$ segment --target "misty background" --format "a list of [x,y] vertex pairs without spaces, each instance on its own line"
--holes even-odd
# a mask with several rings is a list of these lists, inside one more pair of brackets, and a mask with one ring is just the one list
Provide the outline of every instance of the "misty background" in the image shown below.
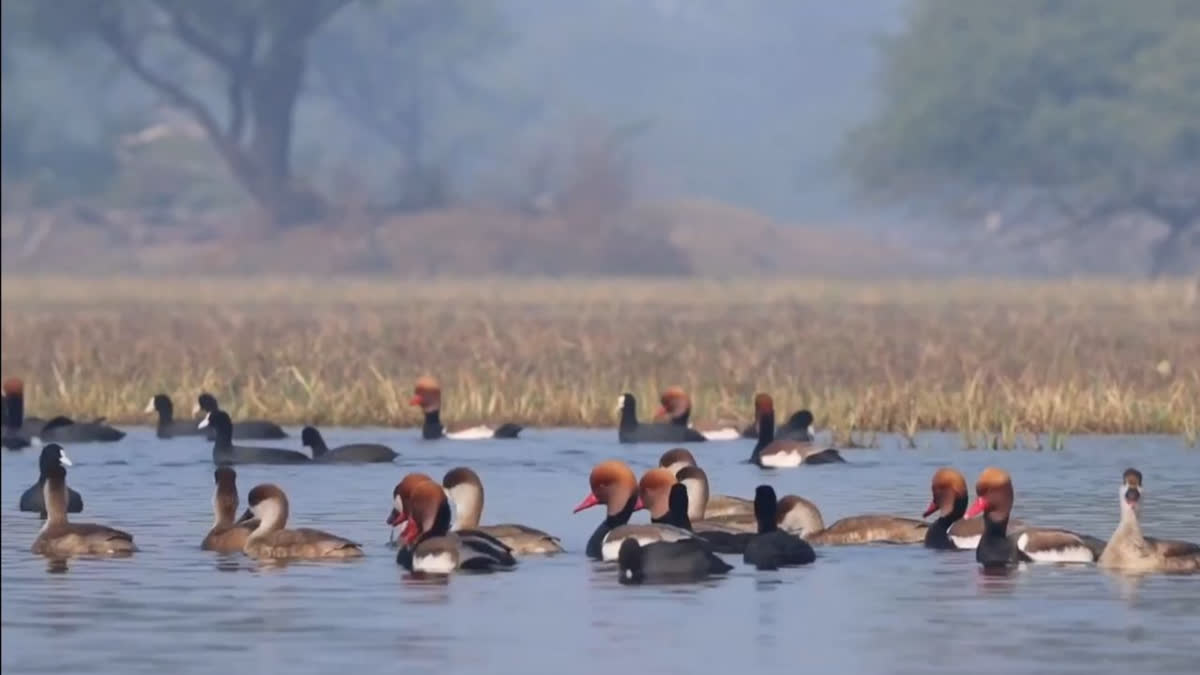
[[375,274],[399,276],[562,275],[755,275],[865,277],[1002,274],[1155,276],[1200,272],[1200,3],[1183,0],[858,0],[852,3],[691,0],[303,0],[80,0],[73,2],[3,0],[3,261],[5,272],[112,274]]

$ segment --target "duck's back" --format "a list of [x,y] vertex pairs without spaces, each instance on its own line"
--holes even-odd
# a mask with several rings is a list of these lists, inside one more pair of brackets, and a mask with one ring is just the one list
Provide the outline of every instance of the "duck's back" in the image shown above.
[[47,555],[76,555],[83,554],[100,555],[130,553],[137,551],[132,535],[124,531],[98,524],[79,524],[70,523],[48,527],[36,538],[32,548],[32,553]]

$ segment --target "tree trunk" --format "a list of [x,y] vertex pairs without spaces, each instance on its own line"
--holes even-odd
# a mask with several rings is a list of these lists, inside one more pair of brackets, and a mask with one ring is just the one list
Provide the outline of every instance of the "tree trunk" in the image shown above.
[[246,153],[247,165],[243,177],[250,192],[267,211],[277,225],[285,226],[321,218],[326,212],[324,201],[309,187],[293,179],[290,169],[290,156],[296,103],[302,86],[306,63],[305,36],[285,34],[276,36],[254,74],[250,86],[250,112],[253,125],[252,134]]
[[1191,245],[1186,236],[1193,230],[1191,218],[1164,223],[1168,226],[1168,233],[1151,247],[1150,253],[1151,257],[1149,272],[1151,278],[1158,279],[1174,271],[1183,271],[1173,269],[1178,261],[1184,259]]

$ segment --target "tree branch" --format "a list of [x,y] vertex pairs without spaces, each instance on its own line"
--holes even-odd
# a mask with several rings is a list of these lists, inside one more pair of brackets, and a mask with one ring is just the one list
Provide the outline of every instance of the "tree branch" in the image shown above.
[[138,51],[118,24],[112,20],[97,20],[96,25],[97,35],[137,77],[170,100],[176,105],[190,113],[214,140],[225,141],[220,128],[212,114],[203,103],[166,78],[148,69],[141,59]]
[[182,42],[210,60],[220,67],[231,72],[237,68],[237,59],[235,55],[226,49],[216,40],[204,34],[184,16],[183,12],[174,5],[166,0],[153,0],[155,5],[169,17],[174,32]]
[[254,71],[254,58],[257,48],[259,35],[257,18],[249,17],[242,25],[241,42],[234,67],[230,72],[230,80],[228,90],[230,109],[227,136],[237,143],[242,139],[245,127],[245,97],[247,88]]

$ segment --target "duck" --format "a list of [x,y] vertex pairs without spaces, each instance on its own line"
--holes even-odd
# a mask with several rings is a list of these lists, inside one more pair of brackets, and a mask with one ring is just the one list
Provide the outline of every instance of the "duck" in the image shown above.
[[1062,529],[1037,527],[1011,533],[1007,531],[1014,495],[1011,477],[1006,470],[990,466],[983,470],[977,480],[976,487],[977,498],[965,514],[968,519],[983,513],[984,530],[976,548],[976,561],[987,570],[1000,570],[1014,567],[1023,562],[1094,563],[1104,548],[1104,543],[1096,538]]
[[644,544],[636,538],[627,538],[622,540],[617,556],[619,582],[628,585],[694,582],[726,574],[733,567],[713,554],[697,539],[684,539],[676,541],[657,541]]
[[664,443],[703,442],[707,440],[700,432],[689,427],[663,423],[641,424],[637,418],[637,400],[633,394],[626,392],[618,398],[617,407],[620,417],[618,432],[619,443]]
[[264,483],[255,486],[248,494],[248,508],[237,522],[246,523],[257,517],[259,523],[247,536],[242,551],[251,558],[271,560],[294,559],[341,559],[363,557],[363,552],[360,545],[347,539],[319,530],[310,528],[286,529],[289,512],[289,504],[285,492],[276,484]]
[[16,377],[9,377],[0,386],[4,397],[3,414],[3,446],[10,449],[19,449],[30,446],[35,437],[42,443],[53,442],[62,443],[115,442],[125,438],[125,432],[106,424],[103,417],[87,422],[78,422],[67,416],[59,416],[46,420],[24,414],[23,381]]
[[54,558],[61,558],[79,555],[120,556],[130,555],[138,550],[134,543],[132,535],[127,532],[99,524],[74,524],[69,522],[67,517],[68,495],[66,481],[66,467],[73,465],[60,444],[50,443],[43,448],[57,454],[58,461],[46,467],[46,478],[43,497],[47,512],[47,518],[31,548],[32,553]]
[[744,545],[743,561],[759,570],[773,570],[782,567],[803,565],[813,563],[816,558],[815,552],[809,543],[797,536],[780,530],[777,526],[777,496],[771,485],[761,485],[756,488],[755,499],[755,512],[758,530]]
[[[775,439],[783,439],[803,441],[815,441],[815,430],[813,426],[815,419],[813,413],[807,409],[802,409],[793,413],[784,424],[777,427],[775,434]],[[741,434],[743,438],[758,439],[758,416],[756,410],[755,419],[742,429]]]
[[391,462],[400,455],[385,445],[373,443],[357,443],[342,445],[332,449],[328,447],[319,431],[315,427],[305,426],[301,433],[301,439],[302,445],[311,449],[313,455],[312,460],[319,463],[378,463]]
[[[661,406],[654,415],[654,421],[666,418],[671,424],[685,428],[690,428],[691,401],[690,397],[682,387],[672,386],[665,390],[660,397]],[[740,437],[739,431],[732,427],[721,427],[709,429],[695,429],[708,440],[734,440]]]
[[[47,519],[44,497],[44,487],[49,471],[61,461],[62,451],[60,445],[54,443],[43,446],[39,459],[39,475],[37,481],[21,495],[19,509],[24,512],[39,512],[41,519]],[[81,495],[73,489],[67,488],[68,497],[66,509],[68,513],[80,513],[83,509],[83,501]]]
[[241,522],[236,522],[239,499],[236,484],[236,472],[230,466],[220,466],[214,472],[215,491],[213,496],[214,524],[201,543],[202,550],[224,553],[239,553],[243,551],[250,533],[258,527],[260,523],[256,518]]
[[405,505],[407,499],[416,485],[426,482],[435,482],[428,474],[417,472],[406,474],[393,490],[393,506],[385,522],[394,530],[407,522],[408,516]]
[[116,442],[122,440],[127,433],[106,424],[103,417],[98,418],[92,421],[78,422],[67,416],[57,416],[46,422],[36,436],[43,442],[74,443],[101,442]]
[[[691,516],[694,512],[691,503],[692,490],[681,482],[677,482],[670,487],[668,511],[665,515],[652,519],[652,523],[660,523],[688,530],[705,542],[705,548],[715,553],[742,554],[752,534],[721,526],[712,522],[701,520],[693,521]],[[698,467],[685,467],[699,471]]]
[[426,440],[445,438],[457,440],[502,439],[515,439],[524,428],[520,425],[511,422],[505,423],[494,429],[484,425],[449,432],[442,424],[440,419],[441,397],[441,386],[435,378],[427,375],[416,379],[413,397],[409,400],[410,405],[420,407],[424,414],[424,420],[422,426],[422,438]]
[[[828,546],[881,543],[892,544],[911,544],[923,542],[928,526],[923,520],[883,514],[868,514],[845,517],[826,527],[819,509],[812,501],[796,495],[787,495],[778,499],[774,506],[778,528],[787,533],[799,535],[812,545]],[[735,514],[718,517],[705,516],[704,527],[716,530],[739,532],[755,532],[759,530],[758,508],[753,515]],[[697,467],[686,467],[681,472],[683,482],[691,487],[698,501],[707,490],[707,479]],[[697,525],[697,531],[703,526]]]
[[[233,424],[231,438],[245,440],[275,440],[288,437],[286,431],[279,425],[268,420],[260,419],[250,419],[248,420],[241,420]],[[211,393],[202,392],[198,397],[191,414],[196,418],[202,411],[206,415],[221,409],[216,398]],[[208,440],[214,440],[216,432],[208,432]]]
[[[636,538],[643,544],[658,541],[673,541],[696,537],[689,527],[670,524],[670,497],[671,489],[677,482],[674,476],[667,470],[655,467],[649,470],[643,475],[638,487],[640,501],[649,512],[651,517],[651,524],[625,524],[614,528],[606,534],[601,546],[601,560],[606,561],[616,560],[622,540],[626,538]],[[681,488],[678,492],[686,497],[686,489]],[[683,510],[682,517],[686,518],[686,501]]]
[[[666,452],[660,457],[659,466],[671,471],[677,479],[689,487],[689,510],[694,520],[733,515],[753,515],[753,500],[727,495],[710,495],[707,474],[700,469],[692,453],[684,448],[674,448]],[[697,471],[681,475],[682,470],[687,467],[695,467]]]
[[[984,530],[983,518],[962,519],[968,507],[969,496],[965,477],[952,467],[942,467],[936,471],[931,482],[932,500],[921,517],[927,518],[936,512],[940,515],[925,531],[924,544],[926,548],[941,550],[975,550]],[[1025,530],[1027,526],[1021,521],[1014,519],[1009,522],[1009,531]]]
[[1139,515],[1143,502],[1144,490],[1142,473],[1134,468],[1127,468],[1123,474],[1118,496],[1120,511],[1120,522],[1105,546],[1097,561],[1099,567],[1129,573],[1145,573],[1158,572],[1187,573],[1200,572],[1200,545],[1186,541],[1154,539],[1143,535]]
[[212,455],[214,464],[287,464],[308,463],[312,461],[310,457],[301,452],[283,449],[234,445],[232,441],[232,423],[227,413],[219,409],[207,414],[198,425],[201,429],[212,427],[215,431]]
[[501,524],[485,526],[479,525],[484,503],[484,491],[482,482],[477,473],[468,467],[457,467],[448,471],[443,478],[442,485],[453,507],[456,516],[450,531],[470,530],[483,532],[504,543],[515,555],[556,554],[564,551],[560,539],[540,530],[520,524]]
[[758,439],[750,457],[750,462],[765,468],[788,468],[808,464],[844,463],[845,461],[837,450],[832,448],[820,449],[811,442],[785,439],[775,439],[775,423],[773,401],[768,394],[761,393],[755,396],[755,407],[758,414],[759,432]]
[[[705,536],[705,531],[744,533],[758,532],[758,521],[754,509],[754,502],[735,497],[726,497],[730,500],[739,500],[738,511],[726,510],[715,515],[710,511],[699,506],[705,503],[709,488],[707,475],[699,466],[687,465],[680,469],[675,477],[687,488],[689,501],[689,513],[698,535]],[[776,507],[778,527],[787,532],[803,536],[825,530],[824,522],[817,506],[807,499],[794,495],[788,495],[779,499]],[[739,507],[742,501],[749,502],[750,510],[747,514]],[[708,499],[709,509],[716,500]],[[740,549],[734,552],[741,553]]]
[[23,428],[27,420],[24,415],[23,394],[23,382],[20,378],[11,377],[5,379],[0,387],[3,395],[3,404],[0,409],[3,414],[2,427],[0,434],[0,445],[10,450],[19,450],[31,446],[30,434]]
[[205,431],[197,427],[197,423],[192,420],[175,420],[173,416],[174,411],[173,402],[167,394],[159,393],[152,397],[144,410],[145,414],[157,413],[156,436],[161,439],[165,439],[180,436],[191,436],[206,435]]
[[404,536],[405,546],[398,552],[397,563],[414,573],[446,575],[460,570],[481,572],[513,568],[518,564],[510,549],[498,539],[477,530],[462,530],[451,532],[451,509],[446,492],[435,482],[427,481],[415,484],[405,502],[408,518]]
[[607,460],[594,466],[589,476],[590,492],[574,509],[573,514],[603,504],[606,508],[606,516],[590,537],[585,548],[585,553],[590,559],[602,560],[605,540],[612,530],[626,525],[634,512],[646,508],[639,494],[636,476],[626,463],[619,460]]

